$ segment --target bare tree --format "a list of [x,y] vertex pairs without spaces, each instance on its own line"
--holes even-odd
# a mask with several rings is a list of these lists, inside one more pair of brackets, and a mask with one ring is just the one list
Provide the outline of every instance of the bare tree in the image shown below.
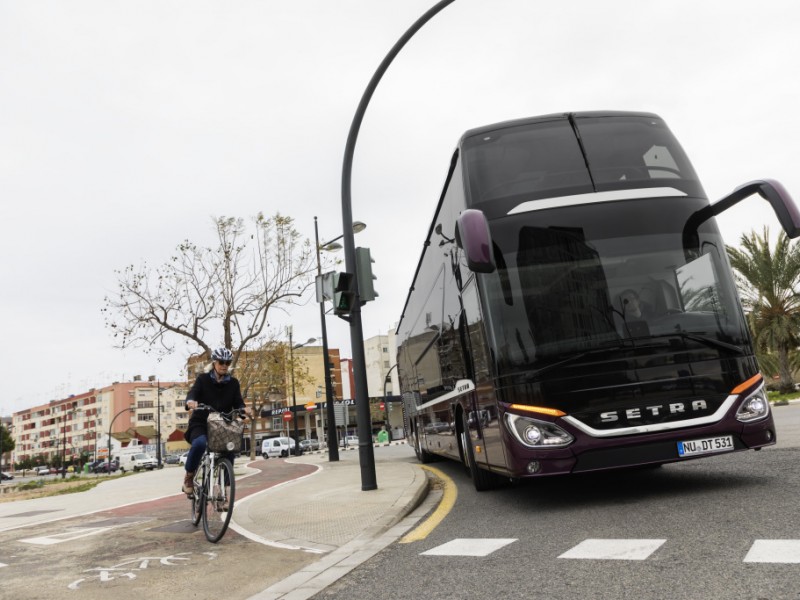
[[[305,359],[295,354],[293,365],[287,342],[274,339],[269,339],[254,350],[245,351],[240,357],[236,374],[240,382],[245,401],[250,403],[252,412],[255,418],[260,418],[261,411],[267,404],[278,401],[285,401],[291,393],[290,383],[293,370],[296,389],[302,389],[304,385],[312,380]],[[251,459],[255,459],[255,422],[249,429]]]
[[314,248],[308,240],[303,241],[294,227],[293,219],[279,214],[267,219],[259,213],[248,228],[242,219],[223,217],[213,219],[218,241],[216,247],[200,247],[187,240],[178,245],[176,252],[166,263],[154,269],[145,264],[139,267],[131,265],[117,272],[118,292],[106,297],[103,309],[106,325],[113,333],[118,348],[139,347],[162,356],[174,353],[177,342],[184,342],[189,352],[209,355],[213,346],[224,345],[234,352],[234,367],[245,348],[253,347],[267,330],[270,309],[287,310],[289,306],[300,303],[313,283],[316,261]]

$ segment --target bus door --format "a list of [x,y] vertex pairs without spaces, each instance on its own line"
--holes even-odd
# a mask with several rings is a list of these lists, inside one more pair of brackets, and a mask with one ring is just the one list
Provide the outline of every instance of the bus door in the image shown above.
[[476,462],[494,467],[506,468],[505,446],[503,442],[496,395],[491,372],[490,355],[475,278],[473,275],[463,287],[462,298],[464,317],[460,322],[466,325],[466,334],[460,337],[469,345],[465,349],[466,360],[475,388],[469,396],[470,409],[467,420],[470,436],[473,441]]

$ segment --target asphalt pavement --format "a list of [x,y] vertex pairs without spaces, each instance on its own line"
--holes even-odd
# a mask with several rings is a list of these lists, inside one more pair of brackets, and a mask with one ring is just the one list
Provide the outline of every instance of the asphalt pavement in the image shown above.
[[317,466],[314,472],[280,485],[268,488],[237,502],[231,525],[238,533],[264,544],[318,554],[321,558],[252,597],[259,600],[275,599],[298,600],[309,598],[399,538],[414,525],[430,507],[425,502],[429,487],[426,473],[417,463],[412,450],[403,442],[373,448],[378,489],[362,492],[362,473],[357,449],[340,451],[340,461],[329,463],[326,451],[287,460]]
[[[377,485],[376,490],[362,491],[362,472],[357,448],[341,450],[339,462],[329,462],[326,451],[285,459],[237,459],[237,497],[230,529],[260,544],[299,552],[311,560],[297,561],[300,566],[282,573],[279,580],[250,598],[254,600],[301,600],[311,597],[400,538],[437,504],[440,493],[429,493],[428,473],[417,463],[412,448],[401,441],[373,447]],[[180,473],[176,466],[131,478],[111,478],[88,492],[0,504],[0,531],[6,531],[179,495]],[[774,407],[779,446],[789,447],[800,444],[800,407]],[[268,481],[270,475],[285,471],[288,475]],[[278,460],[292,469],[275,469]]]
[[[298,569],[285,572],[281,580],[251,597],[258,600],[273,599],[298,600],[309,598],[398,539],[435,505],[437,494],[430,494],[427,474],[418,464],[411,448],[402,442],[373,446],[377,489],[362,491],[362,471],[357,448],[340,450],[340,461],[329,463],[326,451],[285,459],[236,459],[237,494],[230,529],[260,544],[299,552],[318,559],[298,561]],[[171,467],[138,475],[133,486],[133,478],[113,478],[86,492],[5,503],[0,503],[0,532],[77,517],[111,509],[176,496],[180,485],[179,468]],[[271,466],[279,460],[296,465],[290,480],[267,484],[267,475],[276,470]]]

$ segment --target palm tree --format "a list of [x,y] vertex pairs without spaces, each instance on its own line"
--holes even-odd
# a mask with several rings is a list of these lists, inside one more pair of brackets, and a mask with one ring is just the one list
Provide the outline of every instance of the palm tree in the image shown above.
[[758,351],[768,353],[760,359],[763,368],[776,367],[780,378],[779,388],[781,392],[793,391],[792,365],[797,346],[800,342],[800,295],[794,290],[800,281],[800,247],[791,243],[785,233],[781,231],[774,249],[769,248],[769,230],[766,226],[760,236],[754,230],[749,234],[743,234],[740,240],[742,250],[726,246],[731,265],[736,271],[735,275]]

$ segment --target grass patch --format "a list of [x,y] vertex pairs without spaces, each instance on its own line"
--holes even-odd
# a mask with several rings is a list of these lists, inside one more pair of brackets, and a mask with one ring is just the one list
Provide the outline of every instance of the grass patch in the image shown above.
[[0,495],[0,502],[8,502],[35,498],[55,496],[65,494],[78,493],[90,490],[109,478],[97,478],[87,479],[76,476],[72,476],[64,480],[59,478],[47,481],[42,479],[35,480],[15,485],[9,490]]
[[43,487],[46,483],[42,480],[33,480],[35,481],[30,481],[23,484],[16,485],[16,489],[22,491],[35,490]]
[[45,494],[46,496],[66,494],[82,492],[90,490],[97,486],[102,481],[98,480],[91,481],[86,481],[76,482],[75,485],[71,485],[58,490],[54,490],[50,493]]
[[790,400],[794,400],[800,398],[800,392],[794,392],[787,394],[783,394],[776,391],[768,391],[768,400],[775,404],[787,404]]

